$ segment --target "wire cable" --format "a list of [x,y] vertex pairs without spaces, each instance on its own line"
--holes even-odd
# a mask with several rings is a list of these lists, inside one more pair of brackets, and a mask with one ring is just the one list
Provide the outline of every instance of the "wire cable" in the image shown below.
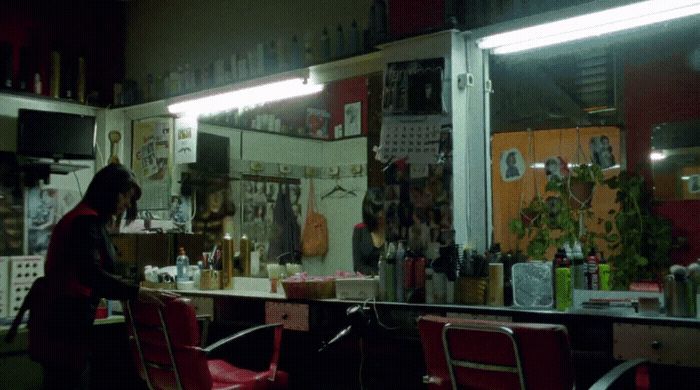
[[390,327],[384,324],[380,319],[376,305],[376,298],[372,300],[373,302],[373,307],[376,319],[377,319],[377,323],[382,327],[388,330],[396,330],[400,328],[401,327],[395,326],[397,327]]
[[72,172],[75,178],[75,179],[78,189],[80,196],[81,200],[83,197],[83,195],[79,180],[79,179],[77,175],[76,171],[74,171]]

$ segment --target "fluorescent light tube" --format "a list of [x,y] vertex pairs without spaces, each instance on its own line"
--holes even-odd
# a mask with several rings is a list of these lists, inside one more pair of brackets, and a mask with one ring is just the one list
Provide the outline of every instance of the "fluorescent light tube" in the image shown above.
[[665,159],[666,157],[666,155],[662,152],[652,151],[649,156],[651,161],[660,161]]
[[235,108],[250,107],[270,102],[317,93],[323,90],[323,85],[306,82],[301,78],[291,79],[243,89],[219,93],[214,95],[201,97],[172,104],[168,106],[168,112],[176,114],[199,115],[227,111]]
[[653,0],[645,1],[557,21],[488,36],[478,41],[478,46],[483,49],[493,49],[493,54],[506,54],[578,40],[590,37],[598,36],[688,16],[700,14],[700,0]]

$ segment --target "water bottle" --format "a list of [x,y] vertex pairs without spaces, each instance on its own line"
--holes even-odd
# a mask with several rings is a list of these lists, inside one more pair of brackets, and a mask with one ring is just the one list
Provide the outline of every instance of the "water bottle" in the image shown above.
[[177,275],[176,277],[177,281],[188,281],[189,277],[188,278],[189,268],[189,259],[185,253],[184,247],[180,247],[178,256],[176,259]]

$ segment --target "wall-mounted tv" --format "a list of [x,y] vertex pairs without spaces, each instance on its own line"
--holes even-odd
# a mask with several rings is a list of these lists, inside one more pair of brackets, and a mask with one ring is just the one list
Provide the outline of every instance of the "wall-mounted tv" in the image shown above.
[[196,163],[191,164],[192,168],[202,173],[214,175],[228,175],[230,170],[229,167],[229,138],[227,137],[203,132],[199,131],[197,135],[197,158]]
[[17,154],[29,157],[60,159],[89,160],[95,160],[95,140],[96,134],[95,117],[72,114],[25,109],[20,109],[18,113],[17,132]]

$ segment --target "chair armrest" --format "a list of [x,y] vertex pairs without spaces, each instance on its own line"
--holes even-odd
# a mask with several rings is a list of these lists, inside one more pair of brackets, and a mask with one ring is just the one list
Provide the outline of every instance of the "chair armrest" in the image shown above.
[[197,321],[202,321],[201,335],[201,339],[200,343],[201,345],[205,345],[208,340],[208,332],[209,326],[213,321],[213,315],[209,314],[197,314],[196,317]]
[[632,359],[618,365],[611,370],[602,377],[591,386],[589,390],[604,390],[608,389],[624,374],[640,365],[648,362],[648,359]]
[[281,327],[281,324],[277,323],[278,324],[269,324],[252,327],[241,331],[234,334],[218,341],[205,348],[201,349],[207,354],[231,342],[258,331],[275,328],[277,327]]

